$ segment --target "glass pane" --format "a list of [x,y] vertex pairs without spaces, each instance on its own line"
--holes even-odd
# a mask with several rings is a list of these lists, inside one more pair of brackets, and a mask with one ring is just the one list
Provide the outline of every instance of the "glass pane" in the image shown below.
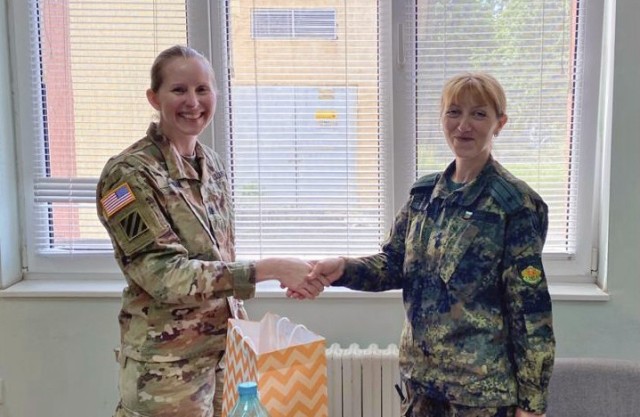
[[[230,28],[225,32],[233,35],[227,42],[231,69],[227,75],[228,100],[226,107],[227,133],[236,211],[236,236],[238,257],[254,258],[262,256],[291,255],[314,257],[341,254],[366,254],[378,251],[383,232],[384,194],[382,115],[380,88],[384,78],[379,69],[378,1],[374,0],[352,0],[327,7],[327,2],[294,2],[298,8],[255,9],[255,1],[229,0],[227,12]],[[281,18],[284,26],[285,16],[293,17],[293,32],[290,38],[279,39],[251,36],[257,29],[256,21],[260,18],[263,33],[269,26],[269,19]]]
[[[149,69],[157,53],[174,44],[185,44],[187,37],[185,0],[108,1],[84,0],[37,0],[35,9],[37,26],[34,31],[34,49],[39,51],[42,108],[35,108],[34,115],[41,118],[42,140],[35,152],[34,179],[37,189],[57,187],[59,197],[67,197],[68,204],[54,203],[52,198],[37,198],[36,208],[41,226],[37,244],[41,250],[75,248],[83,247],[81,242],[88,242],[85,248],[101,248],[99,242],[107,243],[106,236],[95,214],[80,206],[88,202],[78,203],[76,192],[80,187],[83,194],[94,186],[95,182],[108,158],[118,153],[145,134],[148,125],[154,116],[154,111],[147,101],[145,92],[149,85]],[[94,179],[84,185],[82,179]]]
[[546,200],[550,210],[550,225],[545,252],[572,253],[575,249],[576,196],[578,171],[577,150],[579,140],[573,129],[581,122],[576,99],[576,71],[581,70],[575,35],[577,31],[576,2],[569,0],[526,2],[518,0],[468,0],[459,2],[439,1],[418,2],[417,27],[416,69],[417,168],[419,175],[441,170],[454,158],[442,134],[440,122],[440,97],[443,82],[452,75],[467,71],[486,71],[494,75],[505,87],[509,121],[494,144],[494,155],[507,169],[534,188]]

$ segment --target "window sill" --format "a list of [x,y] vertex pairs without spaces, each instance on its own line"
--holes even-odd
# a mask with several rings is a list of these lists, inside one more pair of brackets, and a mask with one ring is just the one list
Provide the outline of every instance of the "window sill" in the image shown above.
[[[21,281],[6,289],[0,291],[0,298],[120,298],[125,282],[120,279],[71,280],[37,279],[28,279]],[[608,301],[610,296],[595,284],[583,283],[550,283],[550,290],[551,296],[553,301]],[[322,294],[320,298],[402,298],[399,290],[378,293],[359,292],[338,287],[327,288]],[[284,298],[284,292],[275,283],[259,283],[257,290],[257,298]]]

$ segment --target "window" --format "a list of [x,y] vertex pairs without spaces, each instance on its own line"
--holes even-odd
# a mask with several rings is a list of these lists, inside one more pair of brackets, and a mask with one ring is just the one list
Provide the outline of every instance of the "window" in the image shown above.
[[415,54],[411,57],[416,64],[416,110],[417,168],[420,173],[437,171],[450,160],[450,151],[444,142],[438,121],[440,92],[444,81],[453,74],[467,70],[483,70],[491,72],[501,81],[507,93],[509,122],[495,143],[494,153],[499,161],[540,193],[550,207],[550,226],[546,246],[548,252],[570,254],[576,251],[577,181],[580,175],[579,157],[582,139],[580,135],[583,61],[581,21],[570,1],[528,2],[526,12],[517,1],[504,2],[477,2],[477,7],[470,7],[471,2],[420,2],[417,9]]
[[23,149],[26,170],[24,174],[27,191],[33,198],[26,204],[27,224],[28,267],[30,271],[44,272],[59,269],[50,267],[72,256],[74,267],[86,271],[94,270],[95,260],[87,258],[87,254],[111,252],[111,246],[106,233],[97,220],[95,204],[96,181],[107,159],[143,135],[154,114],[144,94],[149,84],[150,64],[158,52],[174,43],[187,43],[186,2],[178,0],[131,1],[49,0],[30,0],[16,4],[16,11],[23,15],[15,21],[28,22],[29,33],[22,40],[26,46],[17,50],[31,51],[31,56],[18,56],[31,71],[18,74],[24,87],[21,99],[25,99],[20,116],[22,137],[36,140],[27,140]]
[[[237,253],[250,257],[292,254],[311,257],[345,254],[367,254],[377,251],[383,234],[386,183],[383,162],[385,115],[390,112],[381,96],[381,88],[390,82],[390,72],[383,71],[379,54],[382,48],[378,38],[379,13],[389,15],[384,8],[378,10],[376,1],[352,1],[342,4],[331,12],[314,9],[253,9],[253,1],[229,1],[221,12],[228,25],[226,32],[235,35],[223,40],[226,47],[213,56],[230,56],[228,67],[221,70],[220,82],[228,99],[224,111],[224,132],[215,136],[224,139],[217,148],[227,149],[235,194]],[[289,16],[294,36],[277,41],[250,36],[249,15],[255,29],[258,21],[277,16]],[[339,28],[334,37],[301,40],[293,38],[309,33],[313,15],[318,23],[329,17],[338,23],[329,26]],[[314,5],[325,5],[327,1],[316,1]],[[286,27],[283,22],[273,26]]]
[[150,64],[157,53],[169,45],[187,42],[212,57],[221,96],[212,128],[202,139],[227,159],[236,208],[238,258],[287,255],[311,258],[341,254],[357,256],[377,251],[412,182],[421,175],[443,169],[452,157],[441,135],[438,117],[439,95],[444,79],[463,70],[490,70],[507,88],[509,122],[496,143],[495,155],[509,169],[536,189],[550,205],[550,229],[544,257],[551,276],[590,278],[594,209],[592,189],[597,179],[589,168],[595,161],[595,123],[598,98],[598,71],[584,71],[585,67],[598,68],[601,2],[554,0],[533,3],[520,0],[419,1],[361,0],[264,1],[258,9],[252,0],[228,0],[217,2],[162,0],[98,2],[89,0],[32,0],[15,3],[15,19],[31,23],[15,30],[18,65],[35,70],[17,72],[20,143],[24,162],[27,261],[30,272],[92,272],[99,266],[115,271],[107,238],[95,215],[95,182],[106,160],[143,135],[154,113],[145,98]]
[[439,97],[443,82],[451,75],[467,70],[482,70],[491,72],[502,82],[507,94],[509,121],[495,142],[494,155],[503,165],[538,191],[549,205],[549,231],[545,248],[547,270],[556,275],[589,277],[594,238],[592,220],[594,216],[593,194],[596,139],[597,93],[599,60],[601,24],[597,19],[601,16],[602,4],[580,0],[561,0],[533,2],[468,0],[459,2],[437,1],[417,1],[405,10],[404,39],[412,39],[403,54],[405,80],[410,80],[403,87],[412,101],[406,105],[406,113],[412,114],[410,137],[415,138],[415,167],[419,175],[439,170],[450,161],[450,151],[442,139],[438,118]]

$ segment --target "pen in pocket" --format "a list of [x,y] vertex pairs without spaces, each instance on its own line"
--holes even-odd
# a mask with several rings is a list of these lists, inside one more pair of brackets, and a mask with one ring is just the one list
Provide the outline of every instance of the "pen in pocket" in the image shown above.
[[405,397],[402,391],[402,390],[398,384],[395,384],[395,388],[398,393],[400,397],[401,401],[405,401]]

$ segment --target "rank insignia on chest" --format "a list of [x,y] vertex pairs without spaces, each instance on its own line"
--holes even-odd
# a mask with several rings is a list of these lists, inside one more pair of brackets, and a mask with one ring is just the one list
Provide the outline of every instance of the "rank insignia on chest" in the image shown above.
[[473,216],[473,212],[469,211],[465,211],[462,217],[465,220],[469,220]]
[[100,201],[106,218],[110,218],[114,214],[121,210],[136,199],[128,184],[124,182],[108,192]]
[[537,285],[541,281],[542,275],[542,271],[532,266],[528,266],[528,267],[521,271],[520,275],[523,280],[528,284],[533,285]]
[[216,171],[211,174],[211,176],[214,181],[218,181],[219,179],[223,178],[225,174],[224,171]]

